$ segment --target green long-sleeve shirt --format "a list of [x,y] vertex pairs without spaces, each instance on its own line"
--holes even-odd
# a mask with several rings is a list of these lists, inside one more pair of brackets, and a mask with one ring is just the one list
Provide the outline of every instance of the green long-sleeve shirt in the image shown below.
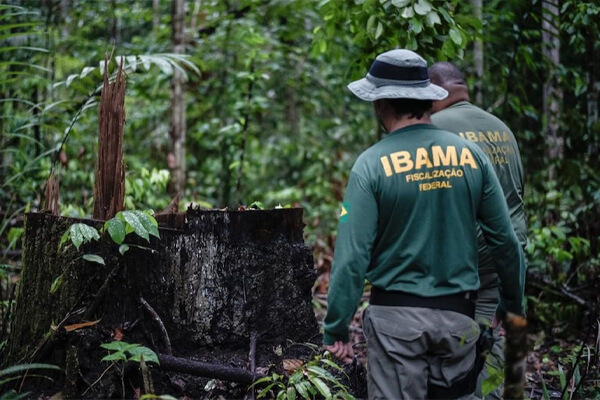
[[522,314],[522,303],[525,265],[523,255],[512,227],[503,193],[490,163],[480,148],[456,135],[427,124],[417,124],[392,132],[360,155],[352,168],[340,217],[328,297],[328,311],[324,323],[324,344],[331,344],[336,340],[348,341],[348,325],[358,305],[366,277],[376,288],[400,291],[426,297],[454,294],[478,289],[476,226],[478,220],[497,263],[498,274],[501,282],[501,309]]
[[[493,115],[466,101],[460,101],[432,115],[432,123],[442,129],[450,131],[478,145],[490,159],[502,188],[509,210],[513,227],[521,245],[525,247],[527,243],[527,233],[526,218],[523,205],[524,179],[523,167],[517,142],[511,130],[499,119]],[[479,269],[483,274],[495,271],[494,262],[485,242],[481,230],[478,234]]]

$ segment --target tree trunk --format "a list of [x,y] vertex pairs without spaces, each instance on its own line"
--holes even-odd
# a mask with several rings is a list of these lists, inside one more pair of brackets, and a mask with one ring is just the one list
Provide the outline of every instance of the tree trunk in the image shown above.
[[124,209],[125,183],[125,167],[123,161],[123,132],[125,121],[125,111],[124,107],[126,82],[123,70],[124,60],[122,56],[115,81],[109,84],[109,57],[105,54],[104,82],[98,112],[99,135],[98,140],[98,156],[96,161],[94,187],[94,200],[93,219],[108,220]]
[[[597,51],[594,50],[595,44],[595,37],[591,29],[588,29],[588,34],[586,37],[586,56],[588,68],[587,103],[587,128],[590,133],[600,131],[599,118],[599,101],[600,84],[598,81],[598,58]],[[595,155],[598,151],[598,143],[590,139],[588,147],[588,154],[591,156]]]
[[[17,299],[17,306],[8,343],[8,364],[31,361],[49,362],[67,369],[65,375],[72,378],[69,389],[73,397],[106,398],[123,395],[119,368],[110,369],[97,385],[83,394],[110,364],[99,360],[108,353],[99,344],[119,340],[130,343],[140,343],[168,356],[169,347],[174,357],[190,359],[190,370],[206,369],[206,363],[247,370],[250,338],[257,337],[256,362],[258,366],[281,365],[282,358],[298,358],[301,347],[292,344],[317,340],[319,335],[311,301],[311,289],[316,277],[310,248],[303,243],[302,209],[259,211],[205,211],[189,209],[182,229],[160,228],[161,240],[154,238],[148,243],[132,234],[125,239],[131,249],[122,256],[106,233],[96,242],[85,244],[78,251],[71,245],[64,251],[57,250],[60,238],[73,222],[82,222],[99,228],[103,223],[92,220],[77,220],[40,213],[27,214],[24,235],[23,268]],[[149,363],[157,392],[194,398],[205,397],[204,386],[208,380],[171,372]],[[125,396],[133,397],[132,387],[142,388],[141,373],[125,369]],[[46,394],[59,391],[66,382],[58,375],[58,381],[45,387],[42,381],[30,389]],[[105,265],[86,262],[82,254],[96,254],[103,257]],[[245,386],[236,388],[226,387],[227,398],[244,394]],[[60,274],[64,278],[55,293],[49,293],[52,284]],[[75,329],[73,325],[87,320],[99,322],[89,327]]]
[[[483,86],[484,64],[484,46],[482,38],[478,37],[474,43],[474,64],[476,77],[476,81],[474,87],[475,97],[475,103],[479,106],[483,106]],[[482,0],[472,0],[475,17],[482,23]]]
[[[545,0],[542,4],[543,9],[542,14],[542,30],[543,54],[546,60],[550,65],[547,78],[543,86],[543,111],[546,118],[546,132],[547,156],[551,161],[561,159],[564,152],[564,138],[560,137],[558,131],[559,101],[562,97],[562,93],[557,84],[556,74],[560,61],[560,41],[558,28],[559,20],[559,13],[558,0]],[[554,179],[555,170],[551,166],[549,179]]]
[[[178,195],[183,195],[185,179],[185,140],[186,134],[185,111],[184,90],[183,92],[184,78],[182,72],[174,68],[171,86],[171,130],[170,132],[172,161],[169,164],[171,171],[171,191],[173,196]],[[173,53],[180,54],[184,54],[184,42],[185,4],[184,0],[172,0],[172,41]]]

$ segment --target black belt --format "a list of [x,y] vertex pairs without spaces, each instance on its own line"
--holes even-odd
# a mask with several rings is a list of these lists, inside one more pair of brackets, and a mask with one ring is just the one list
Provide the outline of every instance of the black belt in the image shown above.
[[432,297],[423,297],[398,291],[388,291],[372,287],[370,301],[370,305],[391,306],[418,307],[451,311],[460,313],[474,319],[475,313],[475,301],[477,297],[477,292],[464,292],[451,295]]

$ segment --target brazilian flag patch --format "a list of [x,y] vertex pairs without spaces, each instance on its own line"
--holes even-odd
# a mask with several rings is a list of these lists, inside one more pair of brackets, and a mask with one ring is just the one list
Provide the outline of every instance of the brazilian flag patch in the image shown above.
[[348,219],[350,210],[350,206],[349,203],[345,202],[342,205],[341,210],[339,216],[339,220],[340,222],[344,222]]

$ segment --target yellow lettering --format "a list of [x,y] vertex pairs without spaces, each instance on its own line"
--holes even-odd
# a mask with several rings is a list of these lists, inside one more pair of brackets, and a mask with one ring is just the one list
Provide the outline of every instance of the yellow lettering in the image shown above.
[[465,132],[467,139],[471,141],[476,142],[478,141],[477,136],[474,131],[469,131]]
[[401,151],[390,154],[390,156],[394,169],[395,173],[400,173],[408,171],[413,169],[414,164],[408,151]]
[[461,152],[460,161],[460,166],[465,166],[463,165],[469,164],[473,169],[477,169],[478,168],[474,160],[473,156],[471,152],[468,148],[463,148]]
[[482,131],[479,131],[478,134],[478,139],[480,142],[483,141],[488,141],[487,137],[485,135]]
[[381,162],[386,176],[388,177],[392,176],[392,171],[390,163],[387,156],[382,156],[380,159]]
[[416,154],[415,167],[416,169],[420,169],[423,165],[426,165],[428,169],[429,168],[433,167],[432,163],[430,162],[428,154],[425,148],[417,148]]
[[510,139],[510,137],[507,132],[503,131],[503,140],[504,142],[508,142]]
[[487,134],[489,141],[496,142],[501,141],[501,137],[499,132],[498,131],[494,131],[493,134],[491,131],[487,131]]
[[457,154],[455,146],[447,146],[445,154],[441,146],[432,146],[432,150],[433,164],[436,167],[440,165],[447,166],[451,165],[456,166],[457,164]]

